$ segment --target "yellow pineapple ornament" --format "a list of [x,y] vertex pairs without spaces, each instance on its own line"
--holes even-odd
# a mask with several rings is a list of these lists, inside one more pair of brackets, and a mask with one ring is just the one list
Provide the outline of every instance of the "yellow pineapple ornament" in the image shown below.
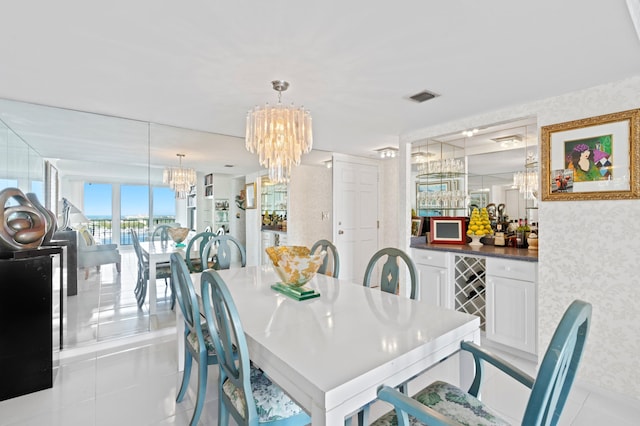
[[471,237],[473,241],[468,245],[473,246],[480,246],[484,245],[480,242],[480,238],[488,234],[493,234],[487,210],[485,207],[480,210],[478,208],[474,208],[470,218],[469,227],[467,231],[467,235]]

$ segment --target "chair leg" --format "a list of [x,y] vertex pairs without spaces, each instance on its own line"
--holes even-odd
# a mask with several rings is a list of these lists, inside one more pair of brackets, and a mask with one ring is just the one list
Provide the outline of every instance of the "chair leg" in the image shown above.
[[367,404],[358,412],[358,422],[359,426],[368,426],[369,424],[369,416],[370,406],[371,405]]
[[184,360],[183,377],[181,387],[178,393],[176,400],[177,402],[181,402],[185,394],[188,387],[191,371],[192,362],[191,353],[185,348]]
[[120,263],[116,263],[116,269],[119,274],[121,271],[121,265]]
[[89,276],[89,268],[85,268],[84,271],[85,269],[85,278],[83,279],[87,280]]
[[205,351],[204,356],[201,355],[198,364],[198,383],[197,400],[193,416],[190,425],[195,426],[197,425],[202,412],[205,401],[208,371],[207,356]]
[[218,414],[218,426],[228,426],[229,424],[229,413],[225,404],[221,397],[219,395]]

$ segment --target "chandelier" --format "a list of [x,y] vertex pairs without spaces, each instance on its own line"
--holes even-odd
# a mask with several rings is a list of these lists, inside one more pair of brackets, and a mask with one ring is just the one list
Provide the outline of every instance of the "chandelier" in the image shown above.
[[175,192],[175,199],[184,199],[190,191],[192,186],[196,185],[196,173],[194,169],[190,168],[182,168],[182,159],[186,154],[176,154],[179,158],[179,167],[169,167],[164,170],[163,177],[163,182],[169,185],[171,189]]
[[274,107],[267,104],[263,106],[257,106],[248,112],[246,130],[246,149],[252,153],[258,153],[260,164],[269,170],[269,179],[276,183],[285,183],[289,181],[292,167],[300,164],[301,154],[309,152],[312,148],[312,126],[310,112],[302,107],[286,106],[281,103],[281,95],[289,86],[289,82],[278,80],[272,81],[273,89],[278,92],[278,102]]

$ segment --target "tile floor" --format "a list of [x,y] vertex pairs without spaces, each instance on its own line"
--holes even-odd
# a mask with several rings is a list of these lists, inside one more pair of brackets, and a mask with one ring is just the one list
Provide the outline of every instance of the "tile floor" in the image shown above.
[[[170,318],[174,318],[166,300],[160,302],[158,321],[150,321],[137,311],[128,269],[124,267],[120,278],[109,268],[103,268],[98,279],[94,271],[82,288],[82,294],[100,301],[91,308],[88,301],[85,307],[77,306],[73,319],[67,323],[68,342],[73,348],[62,351],[53,388],[0,402],[0,426],[53,425],[69,426],[134,425],[188,425],[195,404],[196,372],[192,372],[191,386],[183,402],[177,405],[175,399],[182,375],[178,373],[175,330]],[[578,383],[573,389],[560,421],[559,425],[592,426],[606,424],[621,426],[637,425],[640,418],[640,404],[633,400],[621,400],[594,389],[585,388]],[[504,376],[492,367],[488,367],[483,390],[483,399],[514,424],[519,424],[528,396],[528,389]],[[410,392],[414,392],[434,380],[445,380],[455,384],[459,381],[457,356],[453,356],[437,365],[410,384]],[[206,402],[200,425],[217,425],[217,368],[210,369]],[[380,401],[372,405],[372,419],[387,411],[388,406]],[[528,372],[533,373],[535,367],[533,363],[506,356]],[[164,298],[164,282],[158,281],[159,297]],[[78,305],[82,305],[81,298],[77,297]],[[73,310],[70,302],[69,313]]]

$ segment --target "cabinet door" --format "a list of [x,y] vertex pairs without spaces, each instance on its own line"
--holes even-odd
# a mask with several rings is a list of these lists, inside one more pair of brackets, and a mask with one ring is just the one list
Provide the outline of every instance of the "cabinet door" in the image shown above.
[[448,298],[448,275],[447,270],[448,269],[421,264],[416,264],[419,274],[419,299],[431,305],[442,307],[449,308]]
[[486,328],[486,337],[491,340],[506,345],[534,354],[536,353],[536,286],[534,282],[517,280],[512,278],[507,278],[487,275],[487,288],[486,313],[487,317]]

